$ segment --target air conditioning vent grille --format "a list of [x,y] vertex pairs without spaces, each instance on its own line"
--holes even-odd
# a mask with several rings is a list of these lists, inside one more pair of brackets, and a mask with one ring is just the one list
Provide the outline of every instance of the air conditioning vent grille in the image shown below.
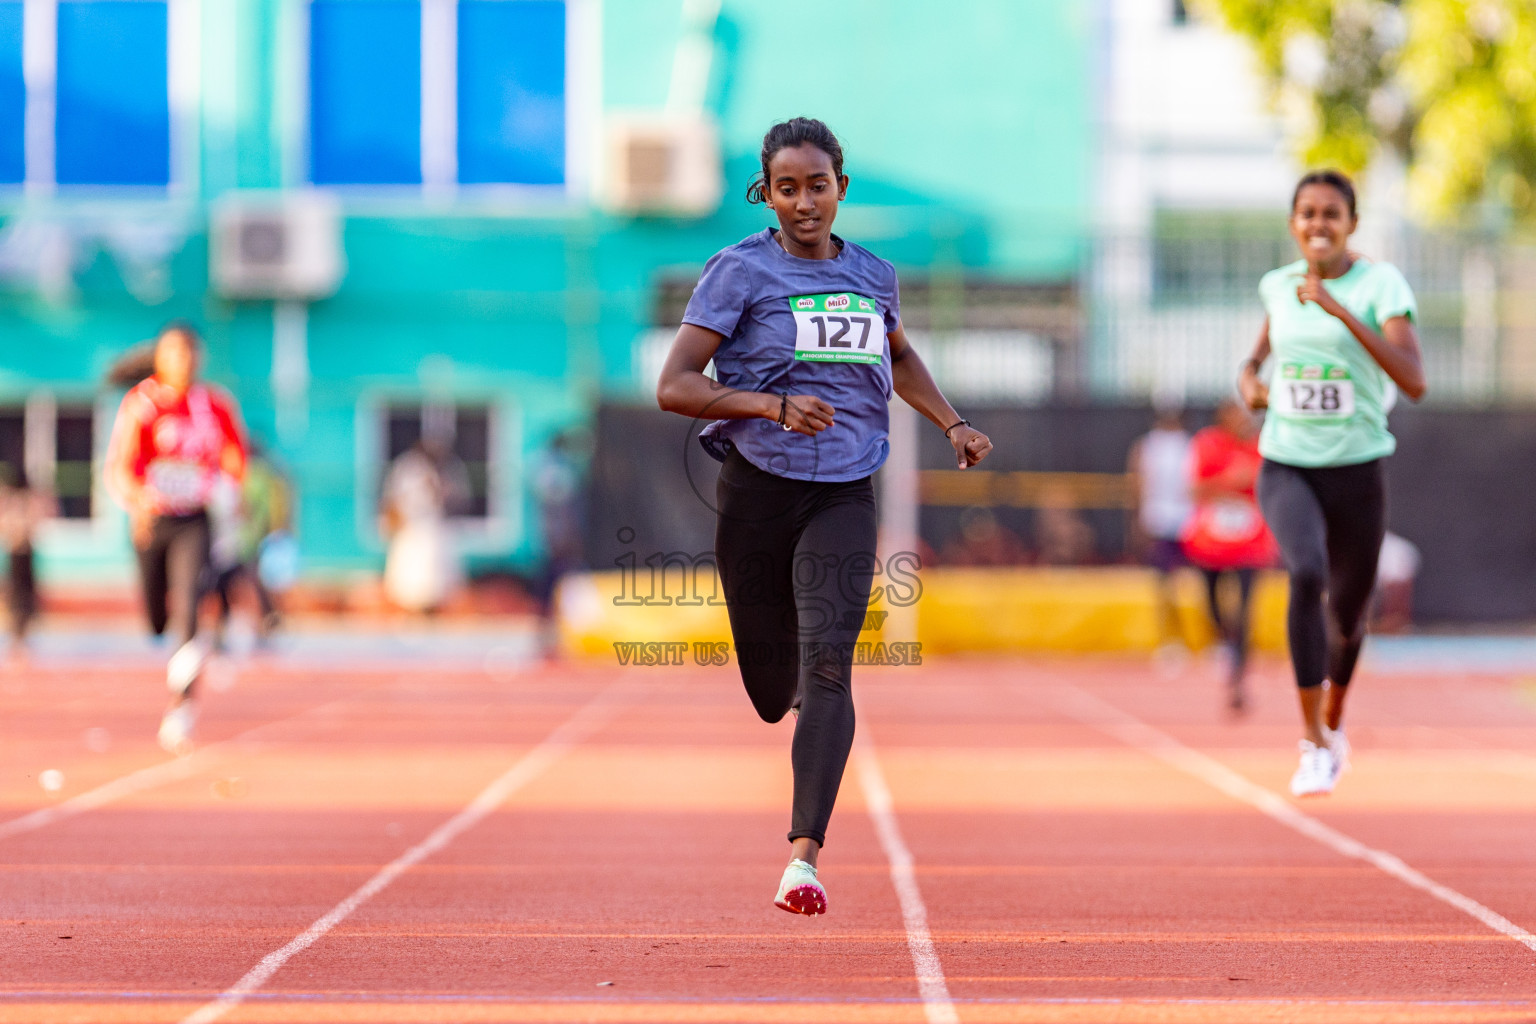
[[724,190],[717,128],[711,120],[697,115],[665,114],[636,115],[617,115],[609,122],[603,197],[605,207],[617,213],[704,216],[717,210]]
[[264,195],[227,197],[214,207],[209,266],[215,289],[225,298],[314,300],[334,294],[344,272],[339,209],[333,199],[320,194],[288,194],[276,197]]

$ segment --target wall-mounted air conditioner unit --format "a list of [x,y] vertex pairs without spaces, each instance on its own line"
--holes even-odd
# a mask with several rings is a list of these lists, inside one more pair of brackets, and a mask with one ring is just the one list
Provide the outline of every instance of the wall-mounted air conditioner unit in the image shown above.
[[320,194],[230,196],[214,204],[210,237],[210,269],[214,288],[222,297],[236,299],[316,300],[336,292],[345,270],[339,204],[331,197]]
[[617,213],[704,216],[719,208],[723,190],[719,136],[713,120],[700,115],[660,113],[617,115],[607,123],[603,201],[606,208]]

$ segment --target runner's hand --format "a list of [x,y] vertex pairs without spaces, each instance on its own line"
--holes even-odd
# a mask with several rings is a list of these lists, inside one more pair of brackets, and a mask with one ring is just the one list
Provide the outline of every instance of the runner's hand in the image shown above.
[[1324,285],[1321,277],[1315,273],[1308,273],[1297,289],[1298,300],[1303,304],[1310,302],[1314,303],[1331,315],[1338,316],[1342,311],[1342,307]]
[[830,404],[812,395],[792,395],[788,396],[785,412],[785,424],[790,430],[809,436],[813,436],[833,425],[834,409]]
[[978,464],[991,452],[993,445],[987,436],[968,425],[963,425],[952,430],[949,438],[955,450],[959,469],[963,469]]
[[129,515],[130,536],[133,546],[139,551],[148,550],[152,537],[153,515],[145,508],[135,508]]
[[1267,409],[1269,390],[1256,373],[1250,371],[1242,374],[1239,380],[1239,389],[1243,400],[1249,409],[1253,411],[1262,411]]

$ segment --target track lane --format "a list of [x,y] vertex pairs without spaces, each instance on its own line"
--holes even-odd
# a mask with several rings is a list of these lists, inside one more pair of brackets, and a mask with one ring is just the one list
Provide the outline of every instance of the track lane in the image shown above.
[[[1530,966],[1509,960],[1508,942],[1367,867],[1335,857],[1201,785],[1054,712],[1032,692],[1044,665],[950,663],[860,676],[860,725],[873,734],[960,1021],[1500,1021],[1536,1019]],[[767,905],[783,857],[788,731],[756,723],[729,672],[665,671],[650,694],[439,854],[413,868],[273,977],[225,1020],[733,1021],[926,1019],[888,866],[850,772],[824,863],[834,909],[826,920],[798,920]],[[205,996],[293,934],[442,821],[492,774],[489,750],[534,742],[592,679],[571,669],[509,683],[470,673],[376,677],[370,696],[311,733],[199,779],[183,781],[0,845],[0,904],[22,906],[39,930],[72,926],[30,949],[23,974],[0,985],[0,1020],[181,1020]],[[1414,709],[1455,699],[1432,680],[1405,684],[1393,718],[1358,697],[1360,764],[1333,802],[1304,809],[1512,916],[1490,888],[1520,889],[1520,859],[1507,848],[1529,821],[1518,776],[1496,767],[1489,748],[1422,731],[1449,727]],[[1221,720],[1209,678],[1161,679],[1121,662],[1069,668],[1070,678],[1258,782],[1284,785],[1295,726],[1275,669],[1261,682],[1259,714],[1239,726]],[[1390,781],[1420,759],[1479,789],[1475,800]],[[1498,701],[1492,683],[1456,725],[1478,739],[1524,735],[1507,714],[1482,731]],[[231,777],[247,788],[220,796],[212,787]]]
[[[982,665],[945,688],[941,704],[924,700],[924,687],[896,678],[863,707],[882,735],[931,736],[931,745],[884,752],[914,767],[890,772],[897,804],[918,807],[904,814],[914,852],[925,868],[935,934],[963,1020],[973,1019],[971,999],[1100,997],[1115,1002],[1158,996],[1120,1019],[1187,1019],[1187,999],[1242,1000],[1255,995],[1306,1004],[1372,995],[1386,1003],[1410,994],[1443,1004],[1482,995],[1489,1006],[1448,1011],[1447,1019],[1519,1019],[1521,998],[1536,998],[1536,974],[1529,951],[1367,867],[1340,870],[1339,857],[1244,809],[1202,805],[1188,791],[1190,779],[1166,766],[1132,768],[1116,748],[1051,707],[1051,670]],[[951,751],[940,751],[941,772],[917,770],[929,749],[952,746],[970,716],[985,716],[1002,734],[1028,732],[1049,723],[1052,748],[1078,752],[1035,781],[1054,785],[1055,793],[1016,792],[1027,775],[1002,762],[988,780],[966,771]],[[1073,673],[1075,684],[1137,698],[1198,733],[1222,733],[1223,743],[1241,751],[1268,741],[1213,714],[1220,689],[1195,690],[1195,681],[1155,683],[1118,665]],[[1522,835],[1529,820],[1518,805],[1498,807],[1503,835]],[[1420,843],[1437,843],[1443,860],[1467,859],[1451,834],[1427,830]],[[970,814],[944,812],[931,794],[947,789]],[[1286,727],[1278,719],[1260,724],[1270,734]],[[1082,801],[1076,794],[1092,788],[1100,798]],[[1208,702],[1198,715],[1191,705],[1196,697]],[[1290,767],[1274,757],[1276,775]]]

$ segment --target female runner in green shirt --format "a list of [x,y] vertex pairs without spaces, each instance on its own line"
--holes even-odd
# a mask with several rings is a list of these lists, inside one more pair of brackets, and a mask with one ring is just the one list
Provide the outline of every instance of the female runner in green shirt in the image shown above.
[[[1320,171],[1303,176],[1294,194],[1289,228],[1304,258],[1266,274],[1259,286],[1267,317],[1252,356],[1243,366],[1238,386],[1251,409],[1269,409],[1258,446],[1264,459],[1257,487],[1260,506],[1277,540],[1290,581],[1288,637],[1304,723],[1300,764],[1290,783],[1294,796],[1330,793],[1349,756],[1342,723],[1345,698],[1364,638],[1365,620],[1386,523],[1383,459],[1396,449],[1386,419],[1397,389],[1416,402],[1427,389],[1414,323],[1418,316],[1413,293],[1396,267],[1362,258],[1347,248],[1358,222],[1353,184],[1337,171]],[[1259,372],[1271,355],[1276,365],[1266,385]]]

